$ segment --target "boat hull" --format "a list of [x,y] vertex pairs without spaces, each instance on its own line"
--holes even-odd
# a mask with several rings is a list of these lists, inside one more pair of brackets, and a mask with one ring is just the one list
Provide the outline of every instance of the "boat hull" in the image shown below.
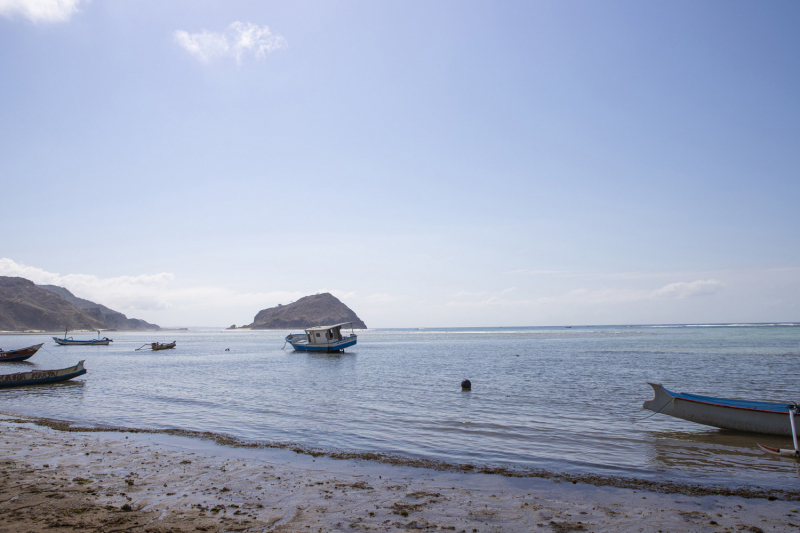
[[68,368],[55,370],[36,370],[28,372],[0,375],[0,388],[5,388],[35,385],[40,385],[69,380],[87,373],[84,367],[84,361],[80,361],[77,365]]
[[43,345],[44,343],[16,350],[0,351],[0,362],[8,362],[23,361],[33,356]]
[[792,432],[789,411],[794,406],[787,404],[733,400],[670,392],[660,384],[648,383],[655,391],[655,399],[644,402],[643,408],[662,414],[713,427],[747,432],[786,436],[790,436]]
[[106,338],[102,339],[88,340],[75,340],[53,337],[55,342],[60,345],[80,345],[84,346],[95,345],[109,345],[112,340]]
[[310,344],[305,340],[298,340],[292,339],[290,334],[285,340],[297,351],[318,352],[324,352],[328,353],[335,352],[339,352],[349,347],[354,346],[357,342],[357,336],[353,335],[336,342],[323,344],[319,343],[315,344]]
[[153,351],[157,351],[170,349],[174,349],[176,346],[176,342],[174,341],[171,343],[165,344],[153,343],[151,344],[151,348]]

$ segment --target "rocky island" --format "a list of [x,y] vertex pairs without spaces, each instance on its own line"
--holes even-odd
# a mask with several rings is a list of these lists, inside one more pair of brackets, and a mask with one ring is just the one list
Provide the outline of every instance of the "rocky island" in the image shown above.
[[348,322],[353,322],[353,327],[357,329],[367,329],[366,324],[349,308],[329,292],[304,297],[288,305],[279,305],[275,307],[262,310],[257,313],[252,324],[242,327],[253,329],[280,329],[303,328],[320,325],[327,325]]
[[25,278],[0,276],[0,331],[58,331],[67,327],[73,330],[98,330],[102,329],[133,330],[158,330],[160,326],[137,319],[129,319],[123,314],[91,301],[76,297],[67,289],[50,285],[38,286]]

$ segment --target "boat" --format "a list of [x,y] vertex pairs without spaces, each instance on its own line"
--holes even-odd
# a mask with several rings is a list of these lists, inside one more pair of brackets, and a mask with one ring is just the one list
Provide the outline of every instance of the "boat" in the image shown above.
[[67,337],[67,330],[65,330],[65,338],[52,337],[58,345],[80,345],[84,346],[93,345],[109,345],[109,343],[114,341],[106,337],[99,339],[100,332],[98,329],[98,339],[75,340],[71,337]]
[[86,373],[83,360],[76,365],[68,368],[53,370],[36,370],[12,374],[0,375],[0,388],[45,384],[68,380],[77,377]]
[[146,347],[146,346],[150,346],[153,351],[172,349],[176,347],[176,341],[172,341],[171,343],[161,343],[155,342],[144,345],[136,349],[136,351],[140,350]]
[[291,334],[286,337],[285,341],[293,346],[294,349],[299,351],[332,352],[341,352],[346,348],[357,344],[357,336],[351,329],[351,334],[347,336],[342,336],[341,329],[344,326],[353,324],[353,321],[339,324],[306,328],[304,334]]
[[724,429],[783,436],[793,435],[794,422],[790,415],[794,414],[798,407],[796,403],[779,403],[730,399],[671,392],[660,384],[648,383],[656,393],[654,399],[644,402],[643,408],[659,413],[706,425]]
[[23,361],[33,356],[43,345],[43,343],[40,344],[15,350],[10,350],[6,351],[0,350],[0,362],[6,362]]

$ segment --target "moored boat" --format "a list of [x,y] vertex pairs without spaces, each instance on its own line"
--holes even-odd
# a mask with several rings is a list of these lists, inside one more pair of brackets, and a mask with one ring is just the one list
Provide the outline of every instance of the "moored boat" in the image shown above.
[[77,377],[86,373],[84,366],[84,361],[80,361],[77,365],[68,368],[52,370],[36,370],[12,374],[0,375],[0,388],[45,384],[68,380]]
[[67,330],[65,330],[65,338],[52,337],[58,345],[80,345],[84,346],[91,345],[109,345],[109,343],[114,341],[106,337],[99,339],[100,332],[98,330],[98,339],[75,340],[71,337],[67,337]]
[[23,361],[33,356],[43,345],[43,343],[40,344],[15,350],[10,350],[6,351],[0,350],[0,362],[6,362]]
[[748,432],[787,436],[792,435],[793,424],[789,414],[798,406],[794,403],[781,403],[730,399],[672,392],[666,389],[661,384],[648,383],[655,391],[655,399],[644,402],[643,408],[659,413],[714,427]]
[[[176,347],[176,341],[172,341],[171,343],[164,343],[154,342],[149,344],[149,345],[153,351],[157,351],[161,350],[172,349]],[[146,344],[136,350],[140,350],[146,346],[149,346]]]
[[351,335],[343,336],[341,333],[341,327],[354,324],[351,322],[347,322],[339,324],[313,327],[305,329],[305,334],[290,334],[285,339],[295,350],[302,351],[339,352],[357,343],[357,335],[351,330]]

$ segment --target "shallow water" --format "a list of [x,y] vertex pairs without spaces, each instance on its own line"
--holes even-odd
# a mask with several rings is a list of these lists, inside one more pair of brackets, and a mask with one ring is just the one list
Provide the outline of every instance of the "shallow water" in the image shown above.
[[[359,333],[359,343],[344,354],[310,354],[281,349],[286,332],[209,330],[153,333],[112,333],[112,346],[57,347],[48,335],[1,335],[0,346],[9,349],[45,342],[44,348],[26,363],[4,363],[0,373],[69,366],[85,358],[88,374],[72,382],[48,386],[0,390],[0,410],[91,423],[138,427],[177,428],[219,432],[254,440],[295,442],[311,446],[387,452],[458,462],[489,463],[572,472],[611,474],[716,484],[747,484],[794,489],[800,486],[800,467],[795,461],[765,455],[757,449],[756,442],[791,448],[791,439],[717,430],[641,410],[641,403],[653,397],[648,381],[661,382],[669,389],[706,395],[778,401],[799,401],[796,366],[800,351],[800,326],[687,327],[619,327],[370,330]],[[134,350],[152,340],[179,342],[175,350],[156,352]],[[463,377],[473,382],[472,392],[460,391]]]

